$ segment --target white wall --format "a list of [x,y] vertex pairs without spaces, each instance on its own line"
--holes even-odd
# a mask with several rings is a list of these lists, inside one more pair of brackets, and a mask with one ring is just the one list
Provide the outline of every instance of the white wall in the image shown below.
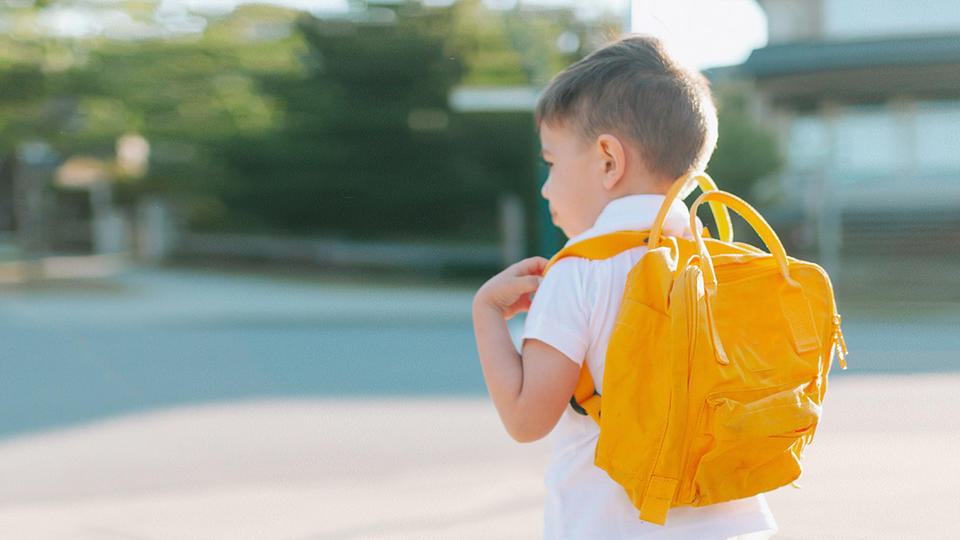
[[854,182],[866,176],[880,176],[901,171],[912,158],[909,154],[910,149],[899,143],[897,120],[889,106],[883,105],[846,107],[839,110],[832,126],[834,148],[833,153],[832,168],[835,172],[835,178],[841,181]]
[[799,41],[863,39],[921,35],[960,31],[960,0],[757,0],[767,16],[769,33],[769,42],[773,44]]
[[818,37],[820,30],[820,5],[823,0],[758,0],[766,15],[768,28],[768,39],[770,44],[810,40]]
[[948,32],[960,32],[960,1],[956,0],[823,0],[823,38],[828,39],[849,39],[900,36]]
[[786,149],[788,173],[815,170],[826,170],[834,181],[854,183],[870,178],[879,178],[899,175],[960,176],[960,100],[905,102],[876,105],[838,106],[825,114],[800,115],[794,118],[790,128]]
[[918,166],[933,173],[939,173],[951,170],[960,172],[960,101],[941,101],[939,102],[925,102],[917,104],[916,116],[915,120],[917,143],[917,160]]

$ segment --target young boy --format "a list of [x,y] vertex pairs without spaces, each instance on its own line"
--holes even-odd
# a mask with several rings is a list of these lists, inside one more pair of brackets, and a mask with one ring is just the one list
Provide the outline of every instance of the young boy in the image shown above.
[[[547,261],[539,256],[520,261],[487,281],[474,296],[473,317],[478,350],[487,387],[505,428],[517,442],[534,441],[551,433],[553,453],[546,472],[545,537],[550,538],[592,538],[721,539],[754,533],[765,539],[777,528],[762,495],[703,507],[671,508],[664,526],[643,522],[622,488],[592,463],[600,429],[590,417],[575,413],[568,404],[585,361],[601,395],[606,346],[614,325],[628,273],[647,249],[639,246],[608,259],[593,261],[572,257],[559,260],[541,280]],[[704,167],[716,142],[716,114],[707,81],[702,75],[684,70],[669,57],[658,40],[632,36],[610,44],[559,73],[542,93],[534,113],[544,158],[551,170],[540,194],[548,200],[553,220],[573,243],[612,231],[649,229],[671,183],[688,172]],[[679,200],[669,210],[664,226],[664,235],[690,236],[688,210]],[[527,310],[521,355],[515,349],[504,320]]]

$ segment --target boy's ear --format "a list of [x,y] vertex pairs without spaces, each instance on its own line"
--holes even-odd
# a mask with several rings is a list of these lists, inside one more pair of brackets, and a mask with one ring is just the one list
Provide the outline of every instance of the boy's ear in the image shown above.
[[604,189],[611,190],[618,184],[625,174],[626,168],[626,150],[620,139],[611,134],[602,134],[598,137],[596,142],[601,161]]

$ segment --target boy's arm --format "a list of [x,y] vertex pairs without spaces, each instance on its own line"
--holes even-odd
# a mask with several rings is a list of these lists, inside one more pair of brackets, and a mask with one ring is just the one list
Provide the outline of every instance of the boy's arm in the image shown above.
[[527,311],[530,305],[530,296],[539,286],[541,274],[547,262],[545,258],[535,257],[514,264],[485,283],[476,294],[473,305],[473,320],[479,355],[488,390],[507,431],[516,441],[527,442],[540,439],[551,431],[561,416],[575,388],[579,375],[580,367],[554,348],[539,340],[529,339],[525,341],[522,355],[517,353],[505,321],[517,313]]

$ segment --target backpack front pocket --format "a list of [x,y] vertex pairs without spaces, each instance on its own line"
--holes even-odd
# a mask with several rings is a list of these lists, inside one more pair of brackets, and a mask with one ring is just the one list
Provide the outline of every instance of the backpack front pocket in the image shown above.
[[799,459],[804,446],[809,443],[820,416],[820,407],[808,392],[808,383],[779,390],[773,389],[726,393],[711,396],[706,399],[703,430],[699,438],[701,455],[694,478],[698,506],[720,502],[772,490],[800,478],[801,470]]

